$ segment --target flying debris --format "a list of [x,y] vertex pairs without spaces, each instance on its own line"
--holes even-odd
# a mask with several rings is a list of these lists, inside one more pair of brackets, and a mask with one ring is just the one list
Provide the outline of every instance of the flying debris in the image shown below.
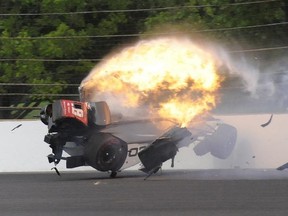
[[[141,171],[147,173],[147,177],[157,172],[165,161],[172,159],[171,167],[174,167],[174,160],[179,148],[190,145],[192,143],[196,144],[194,150],[197,155],[203,155],[209,153],[218,158],[225,159],[230,155],[235,145],[237,131],[233,126],[225,124],[213,118],[199,124],[195,124],[194,128],[181,127],[178,123],[172,120],[163,118],[147,119],[137,119],[113,121],[111,117],[110,109],[105,101],[93,102],[85,102],[66,100],[57,100],[41,111],[40,117],[42,122],[48,126],[48,133],[43,140],[49,145],[52,150],[52,154],[48,155],[49,162],[56,165],[62,160],[66,160],[66,168],[73,168],[83,166],[90,166],[99,171],[111,173],[110,177],[116,177],[118,172],[140,163],[142,164]],[[69,157],[63,157],[63,151],[67,152]],[[60,175],[59,171],[54,167],[57,174]]]
[[280,171],[281,171],[288,168],[288,163],[286,163],[281,166],[276,169]]
[[261,124],[262,127],[266,127],[267,126],[271,123],[273,116],[273,114],[272,113],[269,120],[267,120],[269,121],[263,124]]
[[53,170],[54,169],[55,170],[57,175],[60,176],[61,176],[60,173],[56,167],[54,167],[50,169]]
[[18,128],[22,126],[22,124],[20,124],[18,125],[11,130],[12,131],[13,131]]

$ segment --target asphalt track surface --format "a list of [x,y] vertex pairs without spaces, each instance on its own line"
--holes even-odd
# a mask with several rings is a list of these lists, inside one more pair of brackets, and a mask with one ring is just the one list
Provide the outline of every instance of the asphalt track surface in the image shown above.
[[46,215],[72,216],[89,215],[193,215],[231,216],[236,215],[262,215],[288,215],[288,171],[266,170],[185,170],[171,171],[163,170],[144,181],[145,175],[138,171],[128,171],[120,173],[115,179],[110,179],[108,173],[92,172],[63,172],[58,177],[54,172],[44,173],[0,173],[0,215],[10,216],[19,215],[23,216]]

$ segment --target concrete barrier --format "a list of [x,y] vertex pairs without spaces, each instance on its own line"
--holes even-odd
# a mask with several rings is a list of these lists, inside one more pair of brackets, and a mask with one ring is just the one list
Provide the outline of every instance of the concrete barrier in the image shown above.
[[[193,150],[193,145],[182,148],[176,156],[175,161],[175,169],[191,169],[248,168],[276,168],[284,163],[288,162],[288,114],[275,114],[270,124],[264,128],[260,126],[269,120],[271,114],[259,114],[257,115],[241,115],[219,116],[213,116],[220,119],[224,122],[232,125],[237,128],[238,134],[236,146],[231,156],[225,160],[217,159],[208,154],[201,157],[196,156]],[[0,160],[0,172],[31,171],[49,171],[53,166],[53,164],[49,164],[46,156],[51,153],[51,149],[43,140],[47,130],[46,126],[38,120],[17,120],[12,121],[0,121],[0,134],[1,140],[0,145],[1,149]],[[59,170],[66,170],[64,160],[58,166]],[[163,168],[168,170],[171,166],[169,161],[164,164]],[[88,167],[73,169],[76,170],[92,170]],[[18,126],[15,130],[11,130]],[[131,169],[136,169],[136,166]]]

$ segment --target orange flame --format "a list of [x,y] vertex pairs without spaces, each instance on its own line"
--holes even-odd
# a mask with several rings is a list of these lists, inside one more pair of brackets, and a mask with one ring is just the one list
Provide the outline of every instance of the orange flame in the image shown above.
[[157,115],[166,118],[170,118],[177,121],[184,126],[188,124],[193,118],[210,110],[216,105],[216,92],[220,85],[220,79],[216,71],[217,62],[216,58],[209,53],[194,44],[190,39],[170,37],[168,38],[160,38],[148,40],[143,40],[105,59],[91,71],[89,75],[82,82],[81,87],[84,92],[97,92],[94,94],[99,95],[105,92],[109,92],[114,94],[125,95],[121,105],[128,107],[138,107],[142,105],[149,105],[151,112],[156,110]]

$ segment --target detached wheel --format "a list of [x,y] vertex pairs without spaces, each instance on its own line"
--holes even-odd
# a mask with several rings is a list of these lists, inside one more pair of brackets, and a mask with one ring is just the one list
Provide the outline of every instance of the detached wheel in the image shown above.
[[221,124],[214,134],[211,137],[212,142],[211,149],[211,155],[212,155],[220,159],[227,159],[231,154],[235,146],[237,139],[237,129],[234,127],[230,125],[226,124]]

